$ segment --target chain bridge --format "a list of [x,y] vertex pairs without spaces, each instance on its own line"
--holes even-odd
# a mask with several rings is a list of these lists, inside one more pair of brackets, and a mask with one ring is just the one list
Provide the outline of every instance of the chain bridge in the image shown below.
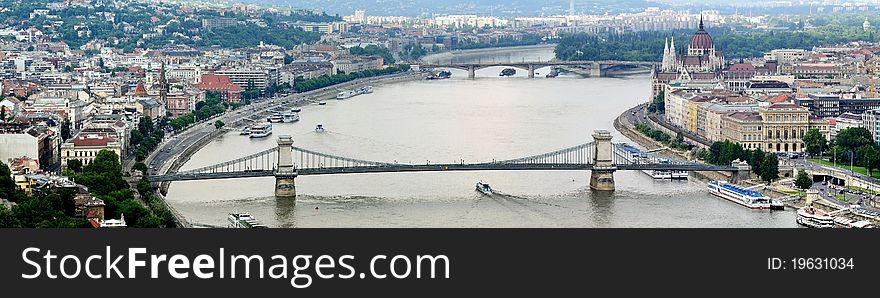
[[344,157],[293,146],[292,136],[283,135],[278,137],[278,146],[270,149],[232,160],[204,167],[149,177],[150,182],[161,182],[274,176],[276,180],[275,194],[280,197],[295,196],[295,177],[302,175],[316,175],[402,172],[469,171],[525,170],[530,171],[565,170],[578,170],[591,171],[590,185],[592,189],[610,191],[615,190],[613,172],[620,170],[671,170],[694,171],[722,171],[737,172],[738,168],[731,166],[719,166],[664,158],[649,152],[642,151],[628,144],[611,142],[611,134],[605,130],[596,130],[592,135],[594,141],[550,152],[513,159],[488,161],[479,163],[425,163],[421,164],[373,161]]

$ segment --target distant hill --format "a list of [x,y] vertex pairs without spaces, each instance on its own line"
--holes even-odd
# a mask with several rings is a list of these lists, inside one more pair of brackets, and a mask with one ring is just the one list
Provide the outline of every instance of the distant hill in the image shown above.
[[[349,15],[358,9],[364,9],[368,15],[396,15],[413,16],[437,14],[470,14],[504,16],[530,16],[567,14],[569,10],[569,0],[444,0],[440,1],[434,0],[238,0],[247,3],[254,3],[269,4],[288,7],[321,10],[325,11],[330,14]],[[583,13],[595,14],[643,11],[646,7],[665,7],[666,5],[653,1],[639,0],[575,0],[575,11]]]

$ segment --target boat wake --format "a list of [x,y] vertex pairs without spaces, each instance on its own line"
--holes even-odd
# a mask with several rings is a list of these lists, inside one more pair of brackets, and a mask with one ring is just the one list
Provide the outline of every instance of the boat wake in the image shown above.
[[522,201],[526,201],[530,203],[540,204],[550,206],[561,208],[568,208],[561,205],[550,203],[539,201],[529,197],[521,196],[510,194],[505,193],[495,190],[493,193],[493,197],[504,198]]

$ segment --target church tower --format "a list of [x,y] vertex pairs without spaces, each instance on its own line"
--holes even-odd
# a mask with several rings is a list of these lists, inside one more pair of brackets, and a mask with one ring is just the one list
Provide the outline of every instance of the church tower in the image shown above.
[[665,38],[664,43],[664,49],[662,58],[661,63],[661,71],[665,71],[669,69],[669,63],[668,65],[669,59],[669,45],[668,38]]
[[160,103],[165,104],[167,103],[167,94],[169,90],[169,86],[167,81],[165,72],[166,70],[164,60],[161,65],[161,67],[158,80],[159,80],[159,97]]

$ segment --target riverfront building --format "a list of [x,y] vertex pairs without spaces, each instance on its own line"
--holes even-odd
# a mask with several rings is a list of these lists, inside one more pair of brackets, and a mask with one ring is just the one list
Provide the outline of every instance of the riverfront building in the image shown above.
[[90,164],[95,158],[99,151],[104,150],[112,151],[121,157],[121,144],[114,138],[108,134],[104,133],[97,133],[95,134],[80,134],[61,145],[61,150],[62,168],[66,168],[69,160],[76,159],[80,161],[84,165]]
[[800,152],[804,151],[803,137],[809,129],[817,129],[828,138],[830,131],[830,124],[827,120],[810,115],[807,109],[791,103],[776,103],[759,108],[758,112],[739,112],[726,115],[722,121],[722,134],[724,139],[741,144],[746,149],[761,149],[767,152]]

